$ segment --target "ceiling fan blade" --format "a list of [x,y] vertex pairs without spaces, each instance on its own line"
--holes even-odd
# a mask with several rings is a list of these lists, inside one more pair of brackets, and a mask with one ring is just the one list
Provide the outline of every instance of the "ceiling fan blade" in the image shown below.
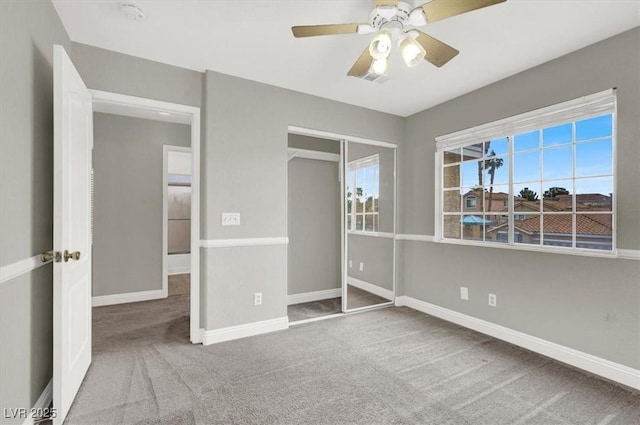
[[331,35],[346,34],[357,33],[359,24],[330,24],[328,25],[298,26],[291,27],[293,35],[297,38],[326,35]]
[[368,72],[373,61],[373,58],[369,52],[369,47],[367,47],[357,60],[349,71],[347,75],[349,76],[360,77],[365,76]]
[[463,1],[457,0],[433,0],[421,6],[426,16],[427,23],[429,23],[451,17],[482,8],[505,2],[507,0],[467,0]]
[[436,66],[441,67],[448,62],[454,57],[459,54],[458,50],[424,33],[416,30],[418,34],[416,41],[422,45],[426,52],[424,59]]
[[375,7],[386,6],[397,6],[398,4],[398,0],[374,0],[375,6]]

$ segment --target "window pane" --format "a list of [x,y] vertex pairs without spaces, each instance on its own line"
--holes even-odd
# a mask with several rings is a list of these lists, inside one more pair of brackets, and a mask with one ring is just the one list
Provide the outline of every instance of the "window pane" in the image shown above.
[[461,183],[460,169],[460,165],[450,166],[444,167],[443,172],[443,188],[455,188],[460,187]]
[[514,154],[514,182],[536,181],[540,181],[540,176],[539,151],[532,151],[530,152]]
[[582,248],[604,250],[612,251],[612,223],[613,219],[611,214],[576,214],[576,244],[577,248]]
[[356,229],[354,230],[361,231],[363,230],[363,215],[361,214],[357,214],[356,217]]
[[558,180],[560,181],[546,182],[543,185],[543,211],[548,212],[571,211],[572,207],[573,197],[572,193],[573,187],[573,180]]
[[459,190],[450,190],[444,191],[443,202],[443,212],[460,212],[461,204],[461,196]]
[[562,147],[543,150],[543,180],[566,178],[572,177],[573,173],[573,158],[572,145]]
[[514,217],[514,242],[520,244],[540,245],[540,226],[541,214],[516,214]]
[[378,231],[379,227],[379,214],[375,214],[374,217],[374,231]]
[[453,148],[445,151],[443,156],[444,160],[444,164],[449,164],[459,162],[461,162],[461,148]]
[[[540,183],[522,183],[514,185],[514,206],[516,211],[538,211],[540,207],[532,209],[531,205],[539,205],[542,192],[541,189]],[[520,205],[525,205],[524,209],[518,209]]]
[[608,175],[613,173],[612,146],[612,139],[607,139],[601,141],[586,143],[578,143],[576,146],[576,177],[583,177],[601,175]]
[[463,211],[472,212],[483,212],[483,191],[478,189],[472,188],[462,188],[463,196]]
[[483,161],[474,161],[472,162],[467,162],[463,163],[462,175],[463,177],[463,186],[467,187],[478,186],[483,186]]
[[475,215],[462,215],[463,234],[462,238],[465,240],[483,240],[484,227],[486,222],[482,214]]
[[539,129],[531,132],[527,133],[520,134],[515,136],[514,141],[514,151],[519,151],[526,150],[535,149],[539,148],[540,143],[539,138]]
[[508,156],[497,156],[493,157],[488,157],[484,162],[484,185],[488,186],[491,184],[507,184],[509,181],[509,164]]
[[594,178],[580,179],[576,180],[576,207],[577,211],[612,211],[613,199],[612,195],[613,187],[613,177],[606,177],[604,178]]
[[443,235],[445,238],[456,239],[460,239],[461,233],[460,235],[461,227],[461,215],[445,215],[443,222]]
[[[492,215],[497,213],[498,216],[508,213],[508,204],[509,196],[508,192],[509,188],[508,185],[495,185],[489,187],[484,193],[484,210],[486,214]],[[490,220],[496,220],[492,217],[486,217]]]
[[356,199],[356,213],[362,213],[364,210],[364,196],[358,196]]
[[485,148],[487,151],[487,156],[495,156],[504,155],[508,153],[508,138],[500,138],[502,139],[497,139],[486,142]]
[[364,229],[366,231],[374,231],[374,214],[365,214],[364,219],[365,220]]
[[573,138],[572,131],[572,123],[568,123],[563,125],[547,128],[543,130],[543,146],[551,146],[555,145],[571,143]]
[[354,230],[352,227],[352,215],[350,214],[349,213],[346,217],[346,226],[347,230]]
[[504,243],[508,243],[508,239],[509,227],[508,219],[506,217],[499,220],[491,220],[491,223],[485,225],[485,241],[490,242]]
[[466,146],[462,148],[463,161],[478,160],[482,158],[484,154],[484,142]]
[[576,122],[576,140],[586,140],[601,137],[612,136],[612,114],[602,116]]
[[572,247],[573,245],[572,239],[573,231],[573,214],[543,214],[543,244],[547,246],[568,247]]

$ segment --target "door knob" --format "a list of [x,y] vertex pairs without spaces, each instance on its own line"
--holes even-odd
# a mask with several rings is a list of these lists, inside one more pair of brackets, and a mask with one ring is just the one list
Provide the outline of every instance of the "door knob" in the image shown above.
[[64,261],[67,262],[71,259],[75,260],[79,260],[79,259],[81,255],[80,251],[71,252],[71,253],[67,250],[65,250],[64,253]]

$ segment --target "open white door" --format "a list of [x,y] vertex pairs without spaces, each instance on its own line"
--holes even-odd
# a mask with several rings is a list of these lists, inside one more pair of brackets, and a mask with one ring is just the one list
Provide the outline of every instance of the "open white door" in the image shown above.
[[53,401],[57,415],[53,424],[62,424],[67,414],[91,362],[91,189],[90,178],[92,163],[93,132],[92,121],[92,100],[89,92],[62,46],[54,45],[54,200],[53,241],[56,257],[53,267]]

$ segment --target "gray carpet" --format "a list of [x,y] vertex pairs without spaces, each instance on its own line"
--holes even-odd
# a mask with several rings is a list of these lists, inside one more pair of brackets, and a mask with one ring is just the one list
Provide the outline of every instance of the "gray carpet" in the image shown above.
[[69,415],[67,424],[396,424],[545,424],[640,424],[640,393],[625,389],[514,346],[406,308],[391,307],[298,326],[279,332],[205,347],[188,343],[188,299],[182,295],[163,300],[94,309],[94,355],[92,364]]

